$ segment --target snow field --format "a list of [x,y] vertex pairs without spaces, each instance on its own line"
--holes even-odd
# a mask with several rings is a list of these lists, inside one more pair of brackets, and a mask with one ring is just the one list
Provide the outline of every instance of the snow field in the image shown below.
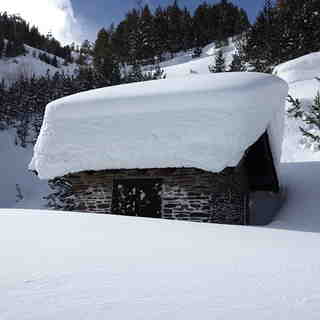
[[[6,320],[21,319],[25,320],[60,319],[138,319],[230,319],[239,318],[268,320],[275,319],[318,319],[320,308],[320,290],[319,282],[320,264],[318,256],[320,234],[305,231],[320,232],[319,216],[316,212],[317,199],[315,188],[318,184],[317,177],[312,173],[320,168],[318,163],[307,167],[303,164],[283,164],[281,170],[292,195],[278,219],[268,228],[230,226],[104,215],[52,213],[43,211],[9,210],[0,209],[0,258],[1,262],[0,277],[0,318]],[[305,184],[299,183],[302,176],[307,178]]]

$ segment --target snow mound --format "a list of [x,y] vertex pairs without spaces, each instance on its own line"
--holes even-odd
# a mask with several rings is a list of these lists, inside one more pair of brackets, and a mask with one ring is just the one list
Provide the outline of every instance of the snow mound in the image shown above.
[[[314,78],[320,77],[320,52],[308,54],[293,60],[288,61],[278,66],[274,70],[274,74],[287,81],[289,88],[289,94],[293,97],[299,99],[304,110],[309,111],[309,107],[313,102],[315,96],[320,89],[320,82]],[[308,127],[301,119],[297,119],[287,116],[285,120],[285,130],[283,147],[282,152],[282,162],[293,162],[316,161],[320,161],[320,154],[318,144],[311,142],[303,136],[300,127],[304,127],[308,131],[312,131],[312,127]],[[293,108],[291,104],[287,101],[286,108],[287,109]]]
[[277,66],[274,70],[274,74],[285,80],[285,81],[289,83],[293,83],[299,81],[311,80],[316,77],[320,77],[320,52],[316,52],[314,53],[308,54],[293,60],[284,63]]
[[43,124],[35,149],[30,169],[37,171],[40,178],[47,179],[78,171],[127,168],[195,167],[214,172],[218,172],[229,166],[237,165],[247,148],[255,142],[268,127],[271,131],[271,135],[277,142],[273,144],[276,153],[281,153],[283,109],[288,89],[287,84],[282,80],[271,75],[255,73],[225,73],[221,74],[199,75],[183,79],[167,79],[103,88],[80,93],[54,101],[47,106]]

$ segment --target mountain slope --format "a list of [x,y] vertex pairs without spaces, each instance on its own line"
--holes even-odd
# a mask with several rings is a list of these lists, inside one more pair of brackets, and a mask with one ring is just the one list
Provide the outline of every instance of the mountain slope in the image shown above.
[[56,56],[58,63],[59,67],[57,68],[49,64],[42,61],[38,58],[39,54],[45,54],[52,59],[55,56],[44,51],[25,45],[27,52],[25,55],[21,55],[13,58],[7,58],[3,57],[0,61],[0,81],[4,80],[9,83],[11,83],[18,79],[22,76],[27,77],[31,77],[33,74],[37,77],[41,76],[45,76],[48,72],[52,75],[56,72],[63,72],[67,74],[73,74],[78,67],[77,63],[73,63],[66,66],[64,64],[64,59]]

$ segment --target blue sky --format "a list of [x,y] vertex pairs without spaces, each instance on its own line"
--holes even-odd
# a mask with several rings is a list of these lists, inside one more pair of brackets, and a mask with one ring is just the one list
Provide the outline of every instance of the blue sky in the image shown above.
[[[109,26],[112,22],[117,23],[123,18],[126,12],[132,8],[137,6],[135,0],[72,0],[73,9],[76,17],[78,18],[82,26],[83,31],[90,40],[92,41],[97,30],[105,26]],[[234,4],[245,9],[247,12],[251,21],[253,21],[257,13],[263,6],[264,0],[231,0]],[[192,10],[205,1],[199,0],[178,0],[180,7],[186,6],[191,10]],[[174,0],[144,0],[144,3],[148,3],[151,8],[155,8],[159,5],[166,6],[172,3]],[[207,3],[215,3],[220,2],[220,0],[207,0]]]

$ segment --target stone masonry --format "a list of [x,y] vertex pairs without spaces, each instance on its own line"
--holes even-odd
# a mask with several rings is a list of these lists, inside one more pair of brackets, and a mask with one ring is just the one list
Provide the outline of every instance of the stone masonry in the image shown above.
[[68,175],[64,177],[72,186],[74,196],[70,200],[70,204],[74,210],[87,212],[91,212],[105,214],[112,214],[112,205],[113,185],[114,179],[161,179],[162,183],[161,202],[161,212],[162,218],[192,221],[221,223],[234,224],[248,224],[248,186],[246,173],[243,165],[234,168],[227,168],[219,173],[213,173],[194,168],[174,168],[152,169],[127,169],[92,171],[87,171]]

